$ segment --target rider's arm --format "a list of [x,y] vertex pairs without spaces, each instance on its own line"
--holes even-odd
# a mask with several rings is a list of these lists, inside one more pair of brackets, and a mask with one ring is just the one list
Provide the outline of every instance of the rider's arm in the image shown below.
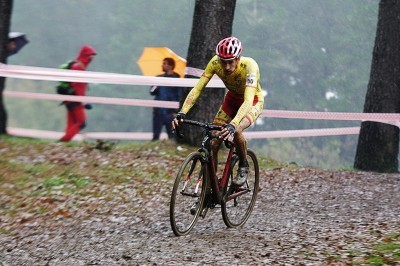
[[187,96],[184,102],[180,111],[182,113],[186,114],[193,106],[197,100],[200,95],[202,91],[206,86],[214,74],[214,68],[212,62],[214,60],[210,60],[204,72],[197,83],[192,89]]
[[238,111],[236,115],[230,123],[237,127],[242,119],[244,118],[251,108],[253,103],[256,90],[256,88],[251,86],[246,86],[244,96],[244,101]]
[[192,89],[187,96],[183,104],[180,112],[184,113],[186,114],[193,106],[197,100],[201,93],[203,89],[207,84],[209,82],[209,78],[202,76],[197,83]]
[[235,127],[239,125],[240,121],[244,118],[252,107],[253,103],[260,77],[258,64],[257,64],[255,60],[251,59],[249,59],[246,70],[247,71],[245,88],[244,93],[244,101],[238,111],[236,115],[230,123],[234,125]]

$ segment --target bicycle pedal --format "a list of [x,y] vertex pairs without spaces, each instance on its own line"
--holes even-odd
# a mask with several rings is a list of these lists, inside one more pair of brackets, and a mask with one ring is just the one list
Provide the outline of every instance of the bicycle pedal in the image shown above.
[[207,213],[209,208],[207,207],[206,207],[201,210],[203,211],[201,211],[199,216],[203,218],[205,218],[205,217]]
[[195,215],[199,206],[198,206],[199,204],[197,200],[192,206],[190,209],[190,211],[191,215]]

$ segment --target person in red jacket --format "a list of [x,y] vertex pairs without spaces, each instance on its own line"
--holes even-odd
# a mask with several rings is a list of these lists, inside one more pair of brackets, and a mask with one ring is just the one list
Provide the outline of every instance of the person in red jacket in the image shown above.
[[[67,101],[63,103],[66,105],[67,113],[67,124],[64,136],[59,141],[66,142],[70,141],[80,130],[86,127],[86,120],[85,107],[83,103],[79,102],[71,102]],[[79,55],[69,69],[74,70],[79,70],[83,71],[87,69],[88,66],[96,54],[95,49],[90,46],[86,45],[81,48]],[[75,82],[71,82],[71,85],[74,89],[75,95],[80,96],[85,96],[87,88],[87,83]]]

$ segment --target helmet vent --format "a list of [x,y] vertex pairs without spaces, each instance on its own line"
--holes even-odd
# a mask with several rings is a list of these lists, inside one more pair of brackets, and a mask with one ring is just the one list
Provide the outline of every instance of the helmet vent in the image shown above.
[[242,48],[241,43],[237,38],[233,37],[229,37],[224,39],[219,42],[216,48],[216,54],[221,58],[225,60],[232,60],[241,56],[241,54]]

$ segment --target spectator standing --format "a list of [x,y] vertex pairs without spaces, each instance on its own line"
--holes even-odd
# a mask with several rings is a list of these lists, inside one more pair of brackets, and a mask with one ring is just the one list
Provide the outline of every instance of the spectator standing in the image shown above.
[[[172,126],[171,122],[175,116],[177,110],[169,108],[153,108],[153,136],[152,141],[156,141],[159,140],[160,136],[163,126],[165,126],[168,135],[168,139],[173,137]],[[150,89],[150,94],[155,96],[154,100],[169,101],[180,101],[180,87],[158,86],[152,86]],[[163,59],[162,68],[164,74],[158,75],[158,77],[180,78],[179,74],[174,71],[175,66],[175,62],[173,58],[168,57]]]
[[[64,104],[67,110],[67,123],[65,133],[63,137],[61,137],[60,141],[65,142],[69,141],[86,126],[86,120],[85,107],[83,103],[79,102],[73,102],[65,101]],[[80,50],[80,52],[75,61],[70,68],[72,70],[78,70],[82,71],[86,70],[89,65],[96,54],[96,52],[94,48],[85,44]],[[71,85],[74,90],[75,95],[80,96],[85,96],[87,89],[87,83],[75,82],[71,82]]]

